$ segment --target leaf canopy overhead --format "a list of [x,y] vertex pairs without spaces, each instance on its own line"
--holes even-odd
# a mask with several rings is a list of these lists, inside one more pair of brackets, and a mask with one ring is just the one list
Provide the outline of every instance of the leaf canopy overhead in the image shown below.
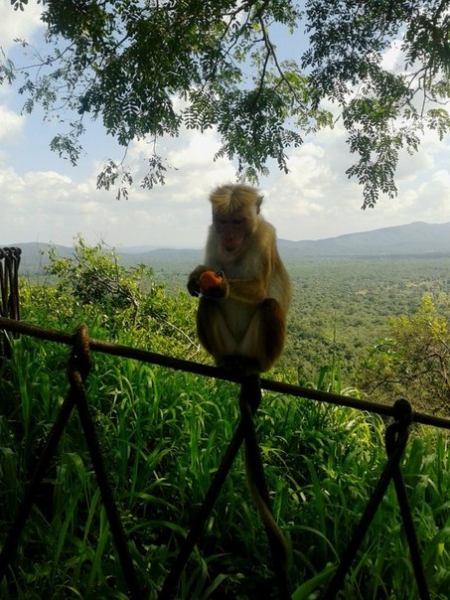
[[[164,135],[177,136],[182,126],[201,131],[215,127],[222,143],[218,155],[237,161],[238,175],[253,181],[267,172],[267,160],[274,159],[281,170],[288,172],[287,149],[300,146],[305,136],[323,127],[333,126],[333,115],[322,107],[334,103],[347,131],[349,148],[357,160],[346,172],[363,186],[363,208],[374,206],[381,192],[393,197],[397,191],[394,178],[400,150],[417,151],[424,128],[435,129],[441,140],[450,128],[450,117],[445,106],[450,94],[450,0],[307,0],[303,2],[280,0],[44,0],[42,15],[50,54],[44,56],[35,52],[33,66],[16,66],[6,56],[0,68],[1,81],[20,80],[20,91],[25,97],[24,110],[30,112],[39,102],[48,116],[56,114],[68,124],[65,132],[53,137],[51,148],[75,164],[82,149],[80,140],[86,128],[86,116],[101,119],[105,128],[125,149],[133,139],[150,140],[147,173],[140,184],[148,188],[163,182],[169,164],[158,152],[157,140]],[[98,177],[98,185],[107,188],[118,184],[118,196],[125,195],[134,178],[124,159],[121,163],[110,160]],[[304,33],[306,51],[292,45],[292,59],[281,60],[273,40],[283,30]],[[383,57],[395,42],[399,45],[398,62],[393,69]],[[9,0],[15,9],[26,10],[27,0]]]

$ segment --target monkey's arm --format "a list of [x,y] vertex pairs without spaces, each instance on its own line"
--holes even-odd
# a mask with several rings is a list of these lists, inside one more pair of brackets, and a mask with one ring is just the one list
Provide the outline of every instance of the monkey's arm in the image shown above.
[[[223,281],[219,284],[211,286],[206,290],[201,290],[199,283],[200,277],[204,271],[198,271],[198,274],[193,278],[192,287],[199,292],[192,295],[198,295],[201,293],[205,296],[214,299],[223,299],[228,297],[251,304],[258,304],[264,301],[267,296],[268,283],[269,277],[269,269],[268,267],[261,270],[261,276],[245,279],[241,279],[227,278],[223,271],[219,272]],[[196,273],[198,268],[192,273]]]
[[270,280],[273,270],[273,268],[270,251],[261,261],[261,257],[257,262],[251,262],[249,272],[236,273],[237,277],[228,278],[228,296],[234,299],[251,304],[258,304],[264,301],[267,297]]
[[220,275],[222,279],[221,283],[209,286],[206,290],[200,286],[200,277],[205,269],[189,279],[188,285],[188,289],[191,294],[195,296],[201,295],[212,299],[220,299],[231,298],[251,304],[260,304],[267,296],[265,283],[263,279],[257,278],[244,280],[238,279],[227,279],[221,271]]
[[266,279],[260,277],[246,280],[242,279],[230,279],[227,281],[228,285],[228,297],[252,304],[258,304],[264,301],[267,296],[267,290]]

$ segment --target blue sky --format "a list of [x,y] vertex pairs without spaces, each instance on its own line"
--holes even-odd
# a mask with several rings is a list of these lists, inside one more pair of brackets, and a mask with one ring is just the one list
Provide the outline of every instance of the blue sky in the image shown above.
[[[103,242],[116,247],[140,245],[183,247],[198,247],[203,245],[210,216],[207,195],[214,186],[234,180],[235,166],[225,159],[213,163],[212,158],[220,144],[213,130],[203,134],[185,130],[177,140],[161,140],[160,149],[177,169],[169,173],[166,185],[150,191],[136,188],[128,201],[116,201],[114,191],[96,190],[96,177],[102,163],[109,157],[120,158],[122,150],[103,131],[99,123],[92,123],[84,140],[84,153],[76,168],[49,151],[50,138],[59,130],[56,123],[43,123],[41,114],[21,115],[23,100],[14,88],[0,86],[0,162],[1,202],[0,245],[35,241],[70,245],[79,233],[89,243]],[[338,124],[334,131],[324,130],[290,153],[289,175],[281,174],[273,164],[270,176],[261,178],[260,185],[266,196],[262,213],[276,226],[279,237],[294,240],[319,239],[418,221],[437,223],[450,222],[450,144],[448,139],[440,143],[432,132],[424,135],[419,155],[402,157],[397,176],[399,195],[394,201],[383,197],[374,210],[361,211],[362,198],[361,190],[356,182],[347,180],[345,170],[353,163],[345,142],[345,133]],[[43,29],[39,22],[40,7],[32,1],[23,13],[13,11],[7,1],[0,4],[0,44],[7,53],[11,51],[13,38],[21,37],[41,46]],[[136,142],[128,150],[128,159],[136,169],[136,180],[147,150],[145,142]],[[395,65],[399,49],[394,45],[384,58],[388,65]]]

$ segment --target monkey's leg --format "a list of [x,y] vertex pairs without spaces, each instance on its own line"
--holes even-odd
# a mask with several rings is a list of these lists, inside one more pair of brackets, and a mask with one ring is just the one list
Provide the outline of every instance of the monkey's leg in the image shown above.
[[229,329],[221,312],[217,301],[212,299],[205,298],[201,298],[199,304],[197,315],[197,331],[199,340],[202,345],[214,358],[216,363],[220,363],[224,356],[236,354],[237,350],[237,344]]
[[255,358],[259,363],[261,372],[268,371],[281,354],[284,346],[286,334],[286,326],[284,313],[280,305],[275,299],[270,298],[263,301],[252,320],[246,333],[238,349],[238,353],[250,357]]

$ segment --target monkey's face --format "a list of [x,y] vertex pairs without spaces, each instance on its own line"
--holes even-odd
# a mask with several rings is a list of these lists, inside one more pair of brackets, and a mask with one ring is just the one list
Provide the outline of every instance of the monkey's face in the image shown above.
[[241,212],[233,212],[235,213],[223,214],[213,214],[213,221],[214,227],[219,237],[221,249],[226,253],[231,255],[238,254],[243,247],[248,227],[247,216]]

